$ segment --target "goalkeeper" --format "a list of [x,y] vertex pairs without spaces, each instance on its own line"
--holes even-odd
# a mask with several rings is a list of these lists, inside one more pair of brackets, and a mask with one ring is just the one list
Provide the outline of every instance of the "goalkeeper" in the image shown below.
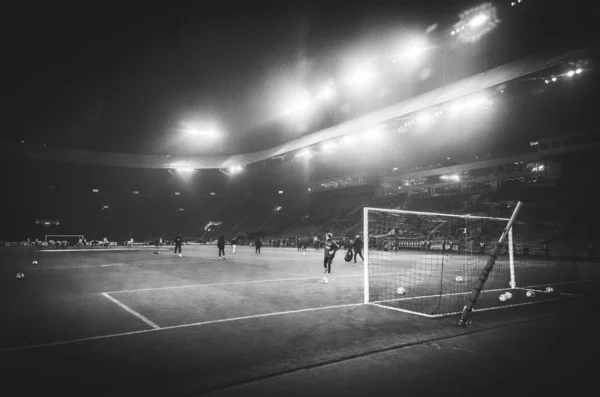
[[325,275],[321,282],[328,282],[328,276],[330,275],[332,262],[339,247],[333,240],[333,235],[330,233],[326,233],[326,240],[324,250],[324,259]]

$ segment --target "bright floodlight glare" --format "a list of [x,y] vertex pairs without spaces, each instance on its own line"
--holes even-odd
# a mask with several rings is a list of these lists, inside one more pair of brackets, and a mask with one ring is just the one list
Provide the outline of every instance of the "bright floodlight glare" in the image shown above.
[[345,136],[342,140],[342,143],[345,144],[351,144],[355,142],[356,142],[356,137],[348,135],[349,136]]
[[296,158],[306,157],[305,158],[311,157],[311,151],[308,149],[304,149],[297,154],[296,153]]
[[367,63],[354,68],[346,77],[345,82],[350,85],[357,87],[363,87],[365,86],[374,79],[374,74]]
[[485,14],[479,14],[471,19],[469,22],[469,26],[472,28],[477,28],[484,24],[489,18],[489,16]]
[[217,137],[219,134],[215,126],[211,125],[208,123],[186,123],[182,123],[183,128],[179,130],[187,135],[195,137]]
[[580,74],[581,74],[583,70],[581,69],[583,68],[578,68],[575,72],[575,73]]
[[303,91],[291,97],[289,102],[290,104],[288,108],[284,112],[285,115],[304,116],[312,107],[312,103],[309,96],[308,92]]
[[186,174],[192,173],[194,170],[194,168],[190,167],[178,167],[174,169],[179,173]]
[[570,77],[574,76],[575,72],[571,70],[567,72],[567,76]]
[[557,81],[557,78],[556,77],[552,77],[552,81],[555,82]]
[[458,113],[462,111],[465,107],[465,105],[463,102],[459,101],[452,103],[449,108],[452,113]]
[[428,111],[425,111],[423,112],[417,116],[416,121],[421,124],[429,124],[433,121],[433,117],[432,113]]
[[337,143],[331,141],[329,142],[324,142],[321,146],[323,152],[329,152],[334,149],[337,145]]
[[242,171],[243,168],[240,166],[233,166],[229,168],[229,172],[232,174],[234,174]]
[[316,98],[317,100],[326,101],[324,100],[329,100],[335,97],[336,93],[336,92],[332,84],[329,84],[325,86],[317,93]]

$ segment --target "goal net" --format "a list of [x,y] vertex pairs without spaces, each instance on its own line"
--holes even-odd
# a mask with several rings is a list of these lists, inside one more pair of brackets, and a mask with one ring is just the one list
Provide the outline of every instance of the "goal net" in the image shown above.
[[[364,208],[365,266],[364,273],[365,302],[388,308],[430,317],[446,316],[462,313],[493,251],[508,225],[509,219],[369,208]],[[546,300],[559,299],[571,296],[560,291],[560,286],[583,277],[574,260],[565,257],[563,250],[557,252],[558,244],[551,245],[554,252],[549,252],[552,231],[547,225],[515,222],[505,235],[504,243],[500,247],[492,269],[478,295],[473,311],[497,309],[503,307],[535,303]],[[505,300],[498,299],[508,291],[510,296]],[[552,288],[551,292],[545,292],[548,287]]]

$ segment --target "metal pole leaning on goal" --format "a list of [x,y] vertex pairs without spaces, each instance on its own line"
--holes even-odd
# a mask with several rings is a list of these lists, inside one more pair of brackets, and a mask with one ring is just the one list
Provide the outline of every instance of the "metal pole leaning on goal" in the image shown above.
[[459,321],[459,325],[462,326],[466,325],[469,316],[487,280],[489,275],[493,269],[495,262],[503,244],[511,230],[513,225],[517,218],[520,210],[523,204],[522,202],[518,202],[514,211],[511,217],[498,242],[492,252],[475,286],[462,313]]
[[369,239],[370,241],[369,232],[368,214],[369,208],[364,206],[363,211],[363,251],[364,257],[363,264],[364,302],[365,304],[369,303],[369,257],[368,253],[369,249]]

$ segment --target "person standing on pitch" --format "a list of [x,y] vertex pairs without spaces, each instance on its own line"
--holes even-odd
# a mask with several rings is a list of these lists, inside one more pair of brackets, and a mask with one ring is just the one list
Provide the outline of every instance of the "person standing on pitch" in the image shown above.
[[262,239],[261,237],[257,236],[255,242],[255,248],[256,246],[255,252],[256,254],[260,254],[261,253]]
[[360,235],[357,235],[353,246],[354,254],[354,262],[356,265],[356,262],[357,256],[358,254],[361,258],[364,263],[364,258],[362,254],[363,244],[362,240],[360,239]]
[[179,250],[179,254],[181,257],[181,251],[183,240],[182,234],[180,233],[175,237],[174,241],[175,245],[174,253],[176,257],[178,252]]
[[232,240],[232,254],[235,254],[236,250],[236,247],[238,243],[238,239],[237,236],[233,236],[235,237]]
[[328,276],[330,275],[332,262],[339,247],[333,240],[333,235],[330,233],[326,233],[326,240],[324,248],[324,259],[325,275],[322,280],[323,284],[328,282]]
[[219,231],[219,238],[218,236],[217,246],[219,250],[219,259],[225,259],[225,253],[224,249],[225,245],[225,238],[221,231],[220,233]]

